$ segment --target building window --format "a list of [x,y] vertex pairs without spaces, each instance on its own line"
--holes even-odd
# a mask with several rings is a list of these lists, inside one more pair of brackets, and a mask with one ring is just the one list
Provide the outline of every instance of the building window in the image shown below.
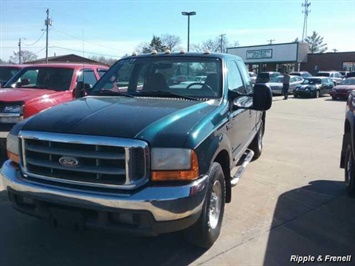
[[343,62],[342,69],[344,71],[355,71],[355,62]]

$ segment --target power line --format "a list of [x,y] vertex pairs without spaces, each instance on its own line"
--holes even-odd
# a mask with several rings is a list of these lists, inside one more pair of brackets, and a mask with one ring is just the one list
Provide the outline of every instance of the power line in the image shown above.
[[27,46],[32,46],[39,42],[43,36],[45,32],[44,30],[41,35],[38,39],[38,40],[33,43],[34,44],[30,44],[22,43]]
[[[57,48],[70,51],[78,52],[82,52],[82,50],[80,50],[68,48],[57,46],[50,46],[50,48]],[[111,57],[120,57],[122,56],[112,55],[104,54],[92,52],[89,52],[85,51],[85,53],[91,54],[104,56]]]
[[116,51],[123,52],[125,51],[114,48],[92,42],[84,40],[83,40],[80,38],[63,32],[54,28],[52,28],[54,31],[55,29],[55,31],[67,36],[84,42],[87,43],[91,44],[105,48],[111,49]]

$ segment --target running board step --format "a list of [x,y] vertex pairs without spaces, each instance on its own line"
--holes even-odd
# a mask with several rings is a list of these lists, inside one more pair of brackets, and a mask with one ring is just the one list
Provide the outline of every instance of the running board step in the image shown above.
[[252,150],[248,149],[245,152],[244,156],[244,160],[242,164],[239,167],[237,171],[234,175],[231,180],[231,185],[232,187],[236,186],[243,174],[246,168],[246,167],[251,161],[254,155],[254,153]]

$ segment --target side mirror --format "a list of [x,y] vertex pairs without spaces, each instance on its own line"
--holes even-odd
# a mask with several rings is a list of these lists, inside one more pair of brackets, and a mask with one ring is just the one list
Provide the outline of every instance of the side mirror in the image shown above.
[[254,88],[253,99],[253,104],[251,109],[255,110],[264,111],[268,110],[271,108],[272,104],[272,92],[269,86],[268,86],[264,84],[255,84]]
[[85,96],[87,92],[87,91],[91,89],[91,85],[87,83],[85,83],[81,81],[80,81],[78,82],[77,83],[76,88],[74,90],[74,97],[76,98],[80,98]]

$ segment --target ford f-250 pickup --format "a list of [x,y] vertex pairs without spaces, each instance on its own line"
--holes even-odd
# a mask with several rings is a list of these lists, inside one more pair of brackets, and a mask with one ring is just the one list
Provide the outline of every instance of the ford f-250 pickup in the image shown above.
[[[3,183],[14,206],[19,211],[48,220],[55,225],[85,229],[94,227],[151,236],[182,230],[189,241],[201,247],[209,248],[219,236],[223,219],[225,203],[232,202],[232,187],[236,185],[244,171],[247,163],[261,155],[267,110],[272,106],[272,94],[270,88],[262,84],[252,86],[247,69],[239,57],[228,54],[207,53],[156,53],[128,56],[116,62],[84,98],[86,84],[77,94],[78,99],[54,107],[22,121],[13,127],[7,138],[7,152],[9,160],[4,163],[1,172]],[[167,81],[178,75],[184,75],[186,80],[168,85]]]

